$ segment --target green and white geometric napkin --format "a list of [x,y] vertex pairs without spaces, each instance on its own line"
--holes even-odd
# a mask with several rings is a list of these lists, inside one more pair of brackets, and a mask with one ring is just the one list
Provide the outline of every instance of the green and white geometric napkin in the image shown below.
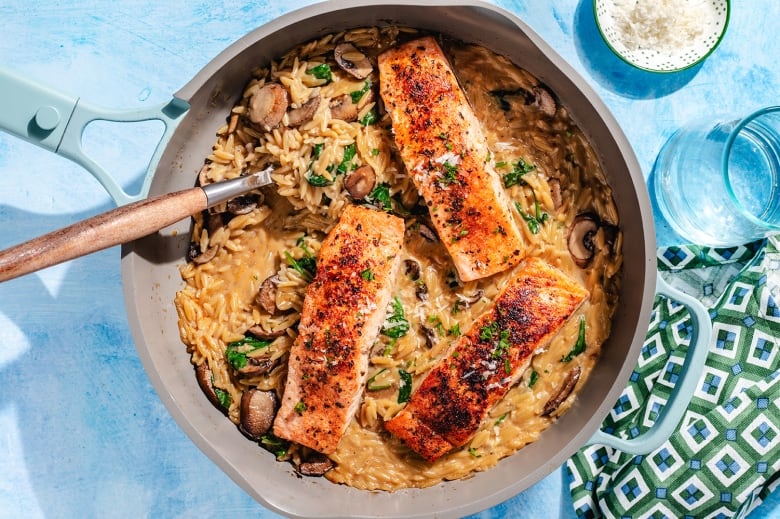
[[[743,517],[780,485],[780,257],[780,235],[744,246],[731,248],[673,247],[659,249],[657,257],[660,274],[672,285],[702,301],[710,312],[713,334],[704,371],[682,421],[670,438],[660,447],[644,456],[635,456],[596,444],[582,449],[566,463],[573,503],[578,517],[657,518],[722,518]],[[668,397],[682,366],[691,334],[691,320],[685,306],[656,295],[649,330],[630,382],[601,426],[604,430],[625,438],[633,438],[653,425]]]

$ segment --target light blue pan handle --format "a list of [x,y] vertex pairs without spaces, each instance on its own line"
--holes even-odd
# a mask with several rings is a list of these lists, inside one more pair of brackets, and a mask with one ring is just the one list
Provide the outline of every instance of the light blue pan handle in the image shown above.
[[[146,198],[154,171],[167,142],[189,106],[187,102],[174,98],[168,103],[144,109],[120,111],[100,108],[89,104],[79,99],[65,95],[22,78],[9,71],[0,69],[0,128],[43,148],[68,158],[82,166],[94,175],[119,206]],[[83,132],[88,123],[99,120],[121,122],[134,122],[157,120],[163,122],[165,129],[152,157],[138,194],[128,194],[105,169],[84,153],[82,142]]]
[[701,376],[710,345],[712,330],[711,320],[708,312],[700,301],[672,287],[659,276],[657,280],[656,292],[685,305],[689,310],[693,323],[693,333],[684,364],[675,387],[660,416],[652,428],[641,435],[631,439],[622,439],[598,430],[587,443],[605,445],[627,453],[637,455],[646,454],[661,446],[677,428],[689,404]]

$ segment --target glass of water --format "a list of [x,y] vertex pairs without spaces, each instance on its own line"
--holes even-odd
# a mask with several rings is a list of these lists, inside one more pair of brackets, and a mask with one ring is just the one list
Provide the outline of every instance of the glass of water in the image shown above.
[[654,168],[654,188],[660,210],[672,228],[692,243],[718,247],[739,245],[780,231],[780,105],[759,110],[746,117],[717,122],[698,122],[683,127],[672,136],[659,153]]

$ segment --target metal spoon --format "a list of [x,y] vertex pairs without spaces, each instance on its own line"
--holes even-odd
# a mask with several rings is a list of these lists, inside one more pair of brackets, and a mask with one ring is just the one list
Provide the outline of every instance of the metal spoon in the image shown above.
[[273,168],[269,167],[260,172],[238,178],[154,197],[128,204],[4,250],[0,252],[0,282],[8,280],[69,260],[119,244],[129,242],[148,235],[203,210],[258,188],[272,183],[271,172]]

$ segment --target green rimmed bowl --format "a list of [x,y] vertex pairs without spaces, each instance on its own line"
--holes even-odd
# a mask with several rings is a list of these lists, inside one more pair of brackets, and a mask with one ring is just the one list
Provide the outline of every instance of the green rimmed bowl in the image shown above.
[[[669,27],[669,24],[678,24],[682,17],[677,13],[673,14],[661,12],[661,6],[653,0],[593,0],[593,8],[597,27],[607,45],[622,60],[635,67],[646,71],[665,73],[676,72],[690,68],[702,62],[717,48],[725,34],[730,16],[730,0],[704,0],[688,2],[684,0],[685,8],[696,15],[693,21],[699,25],[685,29],[681,27],[677,30],[688,32],[689,39],[678,46],[673,46],[671,41],[664,42],[651,26],[644,27],[630,24],[637,19],[633,15],[641,11],[643,3],[652,6],[648,11],[648,25],[653,21],[658,22],[657,28]],[[643,36],[648,37],[643,44],[631,40]]]

